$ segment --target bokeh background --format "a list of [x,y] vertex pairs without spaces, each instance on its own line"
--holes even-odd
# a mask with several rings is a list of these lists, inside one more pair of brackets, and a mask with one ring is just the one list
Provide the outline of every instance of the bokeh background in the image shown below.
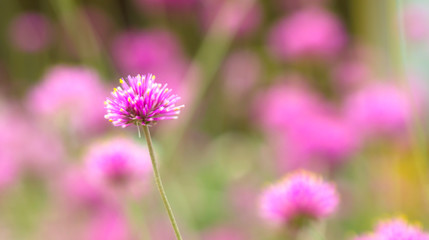
[[[137,128],[118,129],[105,120],[103,102],[122,76],[151,73],[182,97],[181,103],[186,105],[178,120],[160,122],[151,129],[166,190],[185,239],[222,240],[285,239],[281,230],[260,216],[259,198],[263,189],[292,171],[303,168],[317,173],[337,186],[341,204],[332,216],[314,223],[304,231],[302,239],[350,239],[357,234],[371,230],[379,219],[402,216],[429,230],[429,173],[427,145],[427,115],[429,82],[429,2],[422,0],[268,0],[3,0],[0,9],[0,239],[56,239],[113,240],[138,239],[171,240],[174,236],[151,175],[150,166],[129,186],[111,189],[94,181],[94,169],[87,164],[93,150],[99,148],[100,142],[114,142],[113,146],[130,151],[127,144],[136,144],[138,151],[146,151],[144,139],[138,139]],[[144,153],[141,160],[149,161]]]

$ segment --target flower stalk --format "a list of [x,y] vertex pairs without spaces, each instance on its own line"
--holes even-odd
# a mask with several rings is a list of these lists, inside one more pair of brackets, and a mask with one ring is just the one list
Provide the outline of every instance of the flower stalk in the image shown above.
[[149,128],[147,125],[142,125],[143,130],[147,144],[150,155],[151,160],[154,174],[157,187],[161,196],[164,205],[167,211],[169,218],[170,221],[174,230],[177,240],[182,240],[182,238],[176,221],[173,212],[166,195],[162,182],[156,161],[154,152],[151,138]]

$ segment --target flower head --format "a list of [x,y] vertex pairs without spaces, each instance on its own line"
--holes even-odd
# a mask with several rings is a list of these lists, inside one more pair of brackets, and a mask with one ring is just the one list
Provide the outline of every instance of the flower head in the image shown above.
[[185,105],[175,106],[180,97],[172,93],[172,90],[167,88],[167,84],[162,85],[154,82],[155,76],[151,74],[147,75],[138,75],[134,77],[128,76],[127,81],[120,79],[121,86],[114,89],[112,93],[113,98],[105,100],[105,107],[108,113],[104,117],[112,122],[114,126],[126,127],[132,124],[151,125],[161,120],[173,119],[177,119],[180,110]]
[[261,209],[263,217],[274,222],[285,222],[295,226],[299,226],[308,221],[314,219],[318,219],[329,216],[336,210],[339,200],[338,193],[333,185],[325,182],[319,177],[310,172],[302,171],[298,171],[288,176],[283,180],[272,186],[263,193],[261,201]]

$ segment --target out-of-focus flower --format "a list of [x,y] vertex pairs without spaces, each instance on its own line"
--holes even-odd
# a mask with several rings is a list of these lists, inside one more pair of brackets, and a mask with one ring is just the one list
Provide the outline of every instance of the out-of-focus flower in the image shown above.
[[203,234],[203,240],[242,240],[246,239],[241,232],[238,231],[234,229],[226,227],[217,227],[219,228],[212,229],[208,231]]
[[377,227],[375,232],[376,236],[380,239],[387,240],[398,240],[402,239],[419,240],[429,240],[429,235],[421,230],[419,227],[411,225],[402,219],[394,219],[384,222],[379,223]]
[[326,182],[320,177],[312,173],[304,171],[298,171],[289,175],[284,179],[265,190],[261,199],[261,213],[263,217],[275,223],[286,223],[292,226],[299,227],[311,220],[315,220],[327,217],[334,213],[339,202],[338,194],[334,185]]
[[166,10],[170,12],[172,12],[181,11],[179,12],[188,11],[194,9],[198,2],[198,0],[134,0],[139,7],[144,11],[153,12],[154,10],[162,12],[162,11]]
[[326,107],[320,96],[310,90],[305,86],[297,84],[289,84],[279,83],[281,84],[276,84],[259,94],[254,102],[254,117],[264,129],[271,131],[277,132],[281,129],[287,129],[294,125],[295,122],[308,117],[315,112],[323,111]]
[[429,234],[421,230],[418,226],[412,225],[408,223],[404,220],[400,218],[395,218],[389,220],[380,222],[377,227],[374,233],[365,235],[358,237],[354,238],[354,240],[429,240]]
[[358,135],[348,123],[344,119],[326,114],[315,114],[303,119],[297,120],[290,129],[282,134],[284,141],[280,141],[276,146],[279,160],[281,165],[288,169],[307,167],[333,167],[348,159],[353,152],[357,149],[359,141]]
[[336,56],[346,43],[347,36],[341,23],[334,15],[324,10],[316,8],[308,8],[310,9],[301,10],[291,15],[284,18],[273,27],[269,36],[269,46],[274,56],[286,60],[305,58],[309,57],[314,58],[326,59]]
[[85,157],[88,176],[97,183],[109,187],[123,187],[133,189],[134,186],[142,187],[146,181],[151,168],[150,163],[149,154],[147,150],[130,139],[122,138],[117,138],[92,145]]
[[342,62],[336,66],[333,72],[333,76],[334,80],[338,82],[338,83],[342,88],[351,89],[367,81],[370,77],[370,70],[368,66],[362,61],[356,60],[347,60]]
[[53,33],[52,27],[50,21],[43,15],[39,13],[35,12],[26,12],[17,16],[12,20],[9,31],[10,37],[11,42],[15,47],[24,52],[37,52],[42,50],[46,48],[52,41]]
[[[210,29],[213,23],[219,24],[220,31],[230,34],[234,34],[240,36],[244,36],[249,35],[255,31],[260,24],[262,16],[262,12],[258,1],[246,0],[228,1],[222,0],[203,1],[203,11],[201,11],[203,24],[204,29]],[[243,5],[251,4],[247,11],[243,10]]]
[[429,39],[429,12],[426,5],[421,5],[415,4],[411,4],[406,6],[404,10],[404,25],[406,36],[410,39],[414,41],[424,41]]
[[235,100],[240,99],[244,95],[249,92],[252,88],[257,82],[261,76],[262,69],[260,60],[256,54],[250,51],[245,50],[241,50],[233,53],[226,59],[222,73],[225,84],[225,90],[228,94],[228,96]]
[[104,98],[105,87],[102,83],[98,74],[93,70],[81,67],[63,66],[56,66],[48,70],[41,82],[33,88],[28,97],[28,109],[35,114],[43,118],[48,123],[52,125],[53,121],[61,129],[70,129],[70,131],[76,131],[79,135],[86,136],[98,132],[104,128],[103,113],[104,111],[102,103]]
[[378,134],[385,135],[396,135],[404,133],[411,122],[412,118],[411,104],[406,92],[394,84],[380,83],[375,84],[367,85],[349,96],[345,103],[345,113],[348,119],[353,126],[354,127],[364,134],[373,136]]
[[95,217],[88,227],[88,231],[87,236],[84,240],[129,240],[131,236],[130,230],[127,224],[125,217],[117,211],[108,209],[102,212],[95,216]]
[[114,126],[126,127],[133,124],[151,125],[161,120],[177,119],[181,109],[185,105],[177,106],[174,104],[181,98],[176,95],[172,94],[172,90],[167,88],[167,84],[162,85],[154,82],[155,76],[151,74],[146,75],[138,75],[134,77],[128,76],[127,80],[120,79],[121,87],[114,88],[112,94],[113,98],[105,101],[107,112],[105,118],[112,122]]

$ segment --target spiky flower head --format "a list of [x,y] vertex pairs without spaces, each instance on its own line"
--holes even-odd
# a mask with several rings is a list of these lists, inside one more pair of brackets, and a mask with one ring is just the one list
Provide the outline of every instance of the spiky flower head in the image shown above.
[[326,182],[320,177],[310,172],[300,170],[288,176],[283,180],[273,185],[264,192],[261,199],[261,214],[268,220],[279,223],[285,223],[298,228],[310,220],[314,220],[326,217],[330,215],[336,210],[339,200],[338,194],[334,185]]
[[172,93],[172,90],[167,88],[167,84],[163,85],[155,82],[155,76],[151,74],[146,75],[128,76],[126,80],[121,78],[119,81],[121,86],[114,88],[112,94],[113,98],[108,98],[105,102],[105,107],[107,111],[105,118],[112,122],[114,126],[126,127],[133,124],[138,125],[145,125],[149,126],[161,120],[173,119],[177,119],[181,109],[185,105],[175,106],[180,97]]

